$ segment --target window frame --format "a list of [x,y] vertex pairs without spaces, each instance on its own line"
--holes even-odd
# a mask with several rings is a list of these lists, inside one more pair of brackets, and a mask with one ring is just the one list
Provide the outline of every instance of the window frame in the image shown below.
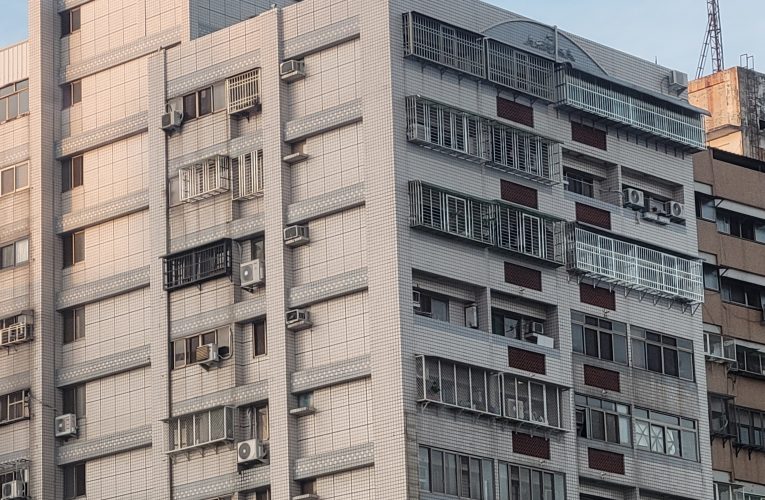
[[63,89],[62,109],[64,110],[69,109],[82,102],[83,95],[82,92],[82,80],[74,80],[63,85]]
[[[492,326],[491,333],[498,336],[508,338],[529,342],[532,341],[525,339],[525,331],[526,327],[529,323],[536,322],[544,324],[546,327],[547,322],[546,319],[539,318],[517,313],[492,306],[491,313]],[[518,335],[514,336],[507,335],[507,320],[516,321],[518,325]],[[495,321],[502,317],[504,333],[498,333],[495,329]]]
[[[720,277],[720,292],[723,302],[725,302],[747,308],[763,310],[763,290],[760,286],[750,283],[725,277]],[[743,294],[744,303],[733,298],[733,287],[737,287],[737,293]],[[759,294],[759,301],[753,304],[749,304],[752,294]]]
[[[0,123],[4,123],[29,114],[29,80],[25,79],[3,86],[0,90]],[[15,105],[15,113],[12,117],[10,114],[12,108],[11,104]]]
[[[220,406],[218,407],[183,415],[170,419],[169,423],[169,451],[173,453],[228,441],[234,441],[234,408],[230,406]],[[213,427],[215,420],[222,425],[222,433],[219,437],[213,435]],[[182,445],[185,440],[186,444]]]
[[[735,435],[735,439],[738,445],[743,447],[755,449],[765,449],[765,412],[760,410],[739,406],[735,406],[734,426],[736,430]],[[747,434],[747,438],[746,443],[742,438],[742,431],[745,427]],[[760,426],[755,424],[755,415],[759,418]],[[745,423],[744,414],[749,414],[748,422]]]
[[[693,342],[689,340],[630,325],[630,336],[632,352],[632,367],[688,381],[695,382],[695,371]],[[667,351],[675,351],[676,370],[677,374],[667,372],[668,355]],[[653,369],[649,357],[651,349],[659,349],[659,358],[660,370]],[[681,360],[684,356],[690,363],[690,378],[682,376]],[[690,344],[689,348],[680,344]]]
[[[461,499],[482,500],[494,500],[495,494],[494,460],[490,458],[474,456],[433,447],[420,445],[418,449],[418,469],[420,473],[419,489],[429,493],[442,494]],[[440,464],[432,457],[440,456]],[[449,462],[448,457],[453,457],[453,461]],[[425,485],[424,475],[426,475],[427,485]],[[440,467],[440,475],[436,474]],[[423,464],[423,456],[425,460]]]
[[85,307],[78,307],[62,311],[63,321],[63,344],[65,345],[73,343],[85,338],[86,332],[85,311]]
[[[734,417],[736,411],[732,396],[708,393],[708,405],[710,434],[713,436],[720,436],[731,437],[736,436],[737,429]],[[719,425],[715,423],[719,420],[726,423]]]
[[[761,349],[753,347],[737,342],[735,346],[736,366],[737,371],[754,375],[760,377],[765,376],[765,352]],[[753,363],[753,359],[755,356],[758,361],[757,366]],[[759,366],[759,370],[754,369]]]
[[[201,346],[213,343],[217,345],[219,349],[227,346],[229,350],[227,354],[218,353],[221,359],[229,359],[233,351],[233,335],[231,327],[221,327],[216,329],[206,331],[189,336],[176,339],[171,341],[171,356],[172,370],[180,369],[192,366],[198,365],[202,362],[196,360],[196,349]],[[222,335],[226,336],[227,343],[221,343],[221,329],[228,331]],[[177,357],[181,352],[184,356],[184,361],[181,363]],[[208,342],[209,338],[210,335],[214,335],[214,342]],[[176,345],[183,343],[183,348],[179,349]]]
[[[612,320],[572,310],[571,315],[571,323],[573,347],[574,352],[590,357],[622,365],[629,366],[628,340],[626,323]],[[597,356],[588,352],[588,347],[593,347],[587,343],[587,330],[594,331],[597,348]],[[620,339],[620,344],[623,348],[621,355],[617,360],[617,345],[616,338]],[[611,352],[610,358],[602,355],[603,348],[610,346]],[[613,325],[618,325],[622,330],[615,330]],[[604,339],[606,335],[611,336],[610,340]],[[610,328],[604,325],[607,324],[611,324]]]
[[67,10],[61,13],[61,38],[68,36],[81,30],[82,20],[81,5]]
[[256,320],[252,324],[253,357],[258,358],[263,356],[267,356],[268,352],[267,331],[267,323],[265,318],[260,320]]
[[249,406],[243,409],[245,413],[244,417],[247,424],[247,428],[246,433],[247,439],[256,439],[262,442],[266,443],[270,441],[270,416],[268,403]]
[[62,171],[62,193],[68,192],[84,185],[84,155],[76,155],[61,161]]
[[[0,395],[0,426],[10,424],[30,418],[29,407],[29,389],[24,389],[5,394]],[[14,412],[14,416],[10,415]]]
[[[21,162],[21,163],[1,169],[0,170],[0,196],[7,196],[25,190],[29,188],[29,162]],[[3,175],[10,171],[13,171],[12,175],[13,183],[13,188],[8,190],[3,190]],[[26,169],[26,179],[23,185],[19,186],[19,173],[22,169]]]
[[[633,411],[633,440],[635,449],[682,459],[699,463],[700,457],[700,451],[698,429],[698,421],[665,413],[636,407]],[[691,458],[684,456],[685,440],[685,435],[692,435],[695,457]],[[675,432],[678,440],[674,443],[679,452],[679,454],[668,453],[668,445],[670,441],[667,437],[671,433],[667,431]],[[638,425],[645,425],[646,429],[648,442],[647,446],[641,445],[642,438],[639,434]],[[661,451],[655,448],[654,443],[661,438]],[[668,419],[676,419],[678,423],[669,423]],[[653,429],[662,429],[660,434]],[[692,427],[682,425],[686,424]]]
[[[183,121],[196,119],[211,115],[223,110],[227,110],[227,98],[225,90],[225,80],[220,82],[216,82],[184,95],[180,98],[183,108]],[[209,92],[209,99],[203,96],[204,92]],[[217,102],[220,97],[224,102],[222,103]],[[210,102],[205,107],[203,112],[203,104]]]
[[[630,406],[626,404],[581,394],[575,394],[575,407],[577,415],[576,423],[578,436],[584,438],[632,448],[632,418]],[[603,432],[603,439],[597,437],[593,430],[593,423],[596,419],[592,416],[594,412],[602,414]],[[616,427],[609,434],[609,423],[615,423]],[[580,429],[580,413],[583,418]],[[615,436],[616,440],[609,439],[610,436]],[[620,407],[625,412],[620,412]]]
[[64,491],[64,499],[69,500],[87,496],[86,479],[86,463],[84,462],[74,464],[68,464],[63,467]]
[[529,466],[500,461],[497,479],[499,490],[498,500],[506,499],[510,500],[537,499],[566,500],[565,474]]
[[86,383],[84,383],[65,387],[61,390],[62,394],[62,410],[63,414],[74,414],[79,421],[87,416],[87,396]]
[[65,234],[62,238],[63,246],[63,257],[64,269],[73,267],[85,260],[85,230],[81,230]]
[[694,197],[696,218],[715,223],[717,219],[716,214],[717,208],[715,202],[715,198],[709,195],[696,191]]
[[[413,312],[417,315],[428,317],[439,321],[450,322],[450,298],[446,295],[435,293],[430,291],[415,287],[414,290],[420,293],[420,307]],[[433,315],[433,301],[439,302],[445,304],[445,318],[435,317]]]
[[718,232],[725,235],[740,239],[757,243],[765,243],[765,220],[730,210],[716,208],[716,216],[715,220]]
[[[29,238],[23,238],[1,246],[0,247],[0,270],[3,270],[18,267],[29,262]],[[6,265],[5,261],[6,255],[10,255],[10,263]],[[19,260],[19,255],[24,255],[23,260]],[[24,252],[20,252],[20,248],[24,248]]]
[[[599,199],[596,195],[595,177],[586,173],[572,168],[564,167],[563,171],[564,189],[565,191],[592,199]],[[572,186],[578,187],[578,189],[572,189]],[[572,179],[574,181],[572,185]]]

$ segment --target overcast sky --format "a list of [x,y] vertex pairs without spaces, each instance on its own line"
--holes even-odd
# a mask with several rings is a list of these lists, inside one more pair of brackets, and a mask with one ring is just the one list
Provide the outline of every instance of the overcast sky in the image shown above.
[[[556,24],[561,28],[585,37],[672,68],[682,70],[694,77],[706,26],[706,0],[489,0],[489,2],[548,24]],[[720,0],[726,67],[739,64],[739,56],[744,53],[762,57],[760,70],[765,70],[765,51],[760,33],[765,19],[765,0]],[[3,14],[0,18],[0,46],[8,45],[26,38],[26,0],[2,0]],[[707,62],[707,72],[711,67],[711,62]]]

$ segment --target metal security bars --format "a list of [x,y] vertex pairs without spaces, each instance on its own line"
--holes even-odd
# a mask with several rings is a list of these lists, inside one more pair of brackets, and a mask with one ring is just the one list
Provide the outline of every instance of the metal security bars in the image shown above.
[[[0,320],[0,343],[0,347],[8,347],[12,345],[22,343],[32,339],[32,326],[25,315],[20,315],[15,318],[15,321],[11,322],[7,320]],[[1,327],[5,324],[8,326]]]
[[180,202],[192,202],[208,198],[229,190],[230,186],[230,174],[229,157],[218,155],[179,169],[179,188]]
[[164,261],[164,290],[170,291],[190,285],[197,284],[223,276],[230,276],[232,271],[231,240],[224,240],[219,242],[196,249],[172,256],[166,257]]
[[410,181],[410,222],[413,227],[435,231],[532,258],[558,265],[563,265],[563,222],[558,220],[499,201],[488,201],[470,197],[455,193],[417,181]]
[[568,269],[594,279],[622,286],[656,296],[698,304],[704,301],[702,266],[701,262],[683,258],[585,230],[573,223],[569,223],[566,230],[567,262]]
[[562,429],[560,387],[536,382],[509,374],[454,362],[440,358],[418,355],[416,359],[418,401],[425,403],[435,403],[440,405],[473,412],[497,418],[504,418],[520,423],[529,423],[538,426]]
[[441,22],[417,13],[411,12],[404,14],[404,48],[406,56],[414,56],[436,64],[461,71],[477,77],[485,78],[485,71],[484,40],[482,36]]
[[555,65],[554,61],[515,49],[509,46],[491,39],[486,39],[486,45],[488,68],[488,81],[544,99],[551,102],[555,100]]
[[231,77],[226,80],[226,91],[228,98],[228,114],[238,114],[249,110],[257,106],[260,101],[260,69],[256,69]]
[[175,418],[169,421],[170,433],[170,452],[178,452],[193,448],[234,440],[234,407],[220,407],[215,409],[208,410]]
[[646,96],[629,95],[627,90],[609,82],[603,81],[574,70],[563,70],[560,75],[559,104],[567,106],[599,116],[697,149],[705,149],[705,132],[700,114],[689,112],[683,113],[680,108]]
[[263,194],[264,184],[264,174],[263,151],[259,151],[248,153],[232,159],[231,164],[231,169],[233,173],[232,186],[232,195],[234,200],[247,199],[253,198]]
[[417,144],[474,162],[482,163],[504,172],[511,173],[546,184],[559,183],[561,154],[560,144],[548,139],[510,127],[490,119],[482,117],[417,96],[409,96],[407,100],[407,134],[408,140]]

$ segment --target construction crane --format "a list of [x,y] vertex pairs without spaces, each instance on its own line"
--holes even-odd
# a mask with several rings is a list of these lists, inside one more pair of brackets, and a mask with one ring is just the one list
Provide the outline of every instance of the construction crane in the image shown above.
[[724,64],[722,30],[720,14],[719,0],[707,0],[708,21],[707,28],[697,70],[696,79],[701,78],[703,75],[707,57],[710,52],[712,56],[712,72],[715,73],[724,70]]

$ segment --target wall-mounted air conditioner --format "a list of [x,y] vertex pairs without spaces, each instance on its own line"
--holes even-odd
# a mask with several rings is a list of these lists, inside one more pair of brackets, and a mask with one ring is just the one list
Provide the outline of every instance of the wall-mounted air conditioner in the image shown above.
[[636,210],[645,210],[645,202],[644,193],[639,190],[631,188],[627,188],[623,190],[623,202],[625,207],[633,208],[631,209]]
[[280,63],[280,77],[284,82],[291,83],[306,77],[305,69],[305,62],[302,60],[288,60]]
[[177,130],[181,127],[183,120],[183,113],[175,110],[172,106],[168,105],[166,108],[166,112],[162,115],[161,120],[161,129],[167,132],[173,132]]
[[220,358],[219,350],[217,345],[213,343],[209,344],[202,345],[196,348],[195,354],[197,362],[202,365],[208,367],[219,362]]
[[77,417],[76,414],[64,414],[55,418],[55,437],[60,438],[73,437],[78,435]]
[[683,204],[675,201],[668,201],[665,205],[665,213],[669,215],[672,220],[681,221],[685,220],[685,208]]
[[529,321],[525,323],[524,338],[529,341],[545,347],[554,347],[554,339],[546,335],[545,332],[544,323],[539,321]]
[[260,259],[256,259],[251,261],[240,264],[240,282],[242,288],[250,290],[255,288],[263,284],[265,279],[265,268],[264,261]]
[[237,445],[237,460],[238,464],[245,464],[255,462],[265,462],[268,457],[268,444],[256,439],[239,442]]
[[0,492],[0,500],[21,500],[27,498],[26,491],[26,482],[22,480],[15,480],[9,482],[3,483]]
[[286,328],[291,331],[295,332],[310,328],[312,324],[309,311],[305,309],[295,309],[287,311],[285,316],[286,324]]
[[285,245],[292,248],[304,245],[310,242],[309,231],[309,227],[305,225],[294,225],[284,228],[284,241]]

